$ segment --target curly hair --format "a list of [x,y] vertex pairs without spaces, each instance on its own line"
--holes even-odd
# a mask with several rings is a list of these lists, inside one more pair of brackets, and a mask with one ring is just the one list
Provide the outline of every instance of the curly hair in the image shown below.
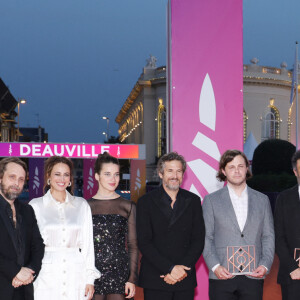
[[182,168],[183,174],[186,170],[186,162],[183,156],[178,154],[177,152],[172,152],[162,155],[158,161],[157,166],[157,170],[158,174],[163,174],[164,172],[165,162],[167,162],[175,160],[180,161],[182,164]]

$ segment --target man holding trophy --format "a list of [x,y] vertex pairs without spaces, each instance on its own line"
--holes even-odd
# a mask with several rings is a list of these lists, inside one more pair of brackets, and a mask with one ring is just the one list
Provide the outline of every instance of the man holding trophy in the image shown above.
[[271,268],[274,256],[274,230],[272,213],[268,197],[259,192],[247,187],[246,180],[251,177],[248,160],[243,152],[236,150],[228,150],[221,156],[217,178],[221,181],[227,181],[227,185],[221,189],[204,197],[203,212],[206,230],[205,246],[203,254],[206,263],[209,269],[209,294],[210,300],[225,300],[229,299],[250,300],[261,300],[263,293],[263,280],[266,274]]

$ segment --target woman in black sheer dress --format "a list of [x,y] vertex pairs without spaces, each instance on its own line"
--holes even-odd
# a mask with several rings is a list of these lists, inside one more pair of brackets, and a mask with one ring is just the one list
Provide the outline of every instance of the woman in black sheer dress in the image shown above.
[[120,168],[118,160],[106,153],[100,154],[97,159],[94,167],[95,173],[95,177],[98,182],[99,186],[97,194],[88,201],[92,210],[93,220],[93,227],[95,254],[95,263],[96,267],[102,274],[101,279],[95,281],[95,300],[120,300],[133,297],[135,293],[135,285],[137,278],[138,252],[136,234],[136,225],[135,221],[136,215],[136,207],[134,203],[119,196],[115,191],[119,183],[120,175]]

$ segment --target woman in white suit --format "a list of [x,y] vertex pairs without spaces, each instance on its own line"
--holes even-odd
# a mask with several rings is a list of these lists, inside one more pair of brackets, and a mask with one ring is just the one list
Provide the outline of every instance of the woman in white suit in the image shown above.
[[34,284],[34,300],[51,300],[70,299],[75,300],[88,299],[92,299],[94,291],[94,280],[100,277],[100,272],[95,268],[94,259],[93,231],[92,222],[91,211],[89,206],[85,199],[78,197],[72,196],[73,178],[73,165],[72,161],[64,157],[54,156],[46,160],[45,165],[45,175],[44,186],[46,193],[43,197],[33,199],[30,203],[35,212],[41,234],[44,240],[45,248],[45,253],[40,273]]

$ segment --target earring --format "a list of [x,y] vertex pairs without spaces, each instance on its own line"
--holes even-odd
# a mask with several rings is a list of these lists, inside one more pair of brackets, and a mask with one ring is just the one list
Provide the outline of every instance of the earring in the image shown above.
[[71,187],[72,183],[71,184],[71,180],[68,185],[68,187]]
[[50,179],[49,180],[48,178],[47,183],[50,187]]

